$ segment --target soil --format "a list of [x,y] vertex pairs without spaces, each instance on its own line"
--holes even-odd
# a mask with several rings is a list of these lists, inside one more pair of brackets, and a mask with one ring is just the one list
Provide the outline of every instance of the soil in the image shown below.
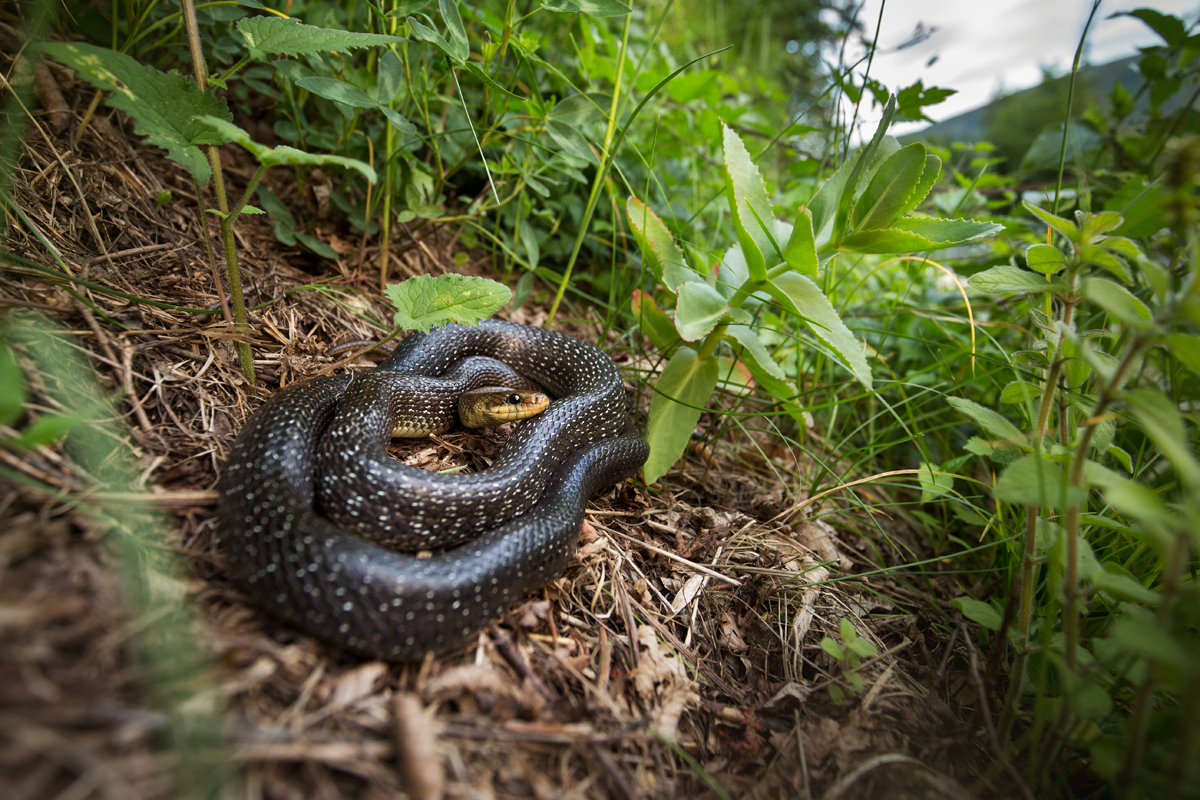
[[[302,188],[285,168],[268,173],[269,188],[315,223],[307,230],[340,254],[335,262],[278,243],[265,217],[243,217],[237,225],[238,258],[251,316],[249,335],[226,323],[209,248],[218,247],[215,223],[200,216],[191,176],[137,137],[122,114],[103,108],[83,125],[92,90],[53,65],[46,98],[9,178],[13,201],[2,248],[21,259],[0,258],[0,310],[28,385],[27,410],[0,433],[7,438],[93,394],[102,400],[83,427],[104,433],[105,458],[88,460],[66,443],[0,450],[0,794],[9,798],[166,798],[209,794],[268,798],[503,797],[897,797],[954,798],[990,795],[1004,772],[988,758],[988,714],[978,703],[981,662],[960,622],[945,611],[952,582],[879,570],[933,555],[882,485],[838,486],[856,478],[814,428],[793,433],[805,450],[754,432],[715,433],[720,419],[706,414],[698,430],[709,432],[657,486],[630,481],[594,499],[569,571],[504,615],[469,648],[409,664],[365,662],[308,638],[258,611],[227,582],[213,542],[214,482],[233,437],[264,397],[321,371],[369,368],[371,359],[331,350],[342,342],[385,337],[390,313],[379,289],[379,246],[334,213],[322,217],[319,175]],[[490,256],[462,246],[459,226],[431,220],[400,227],[389,254],[388,279],[451,271],[492,275]],[[627,374],[631,403],[644,422],[654,358],[647,344],[605,330],[593,309],[573,305],[553,326],[606,347]],[[405,447],[397,456],[429,468],[485,466],[501,434],[455,434]],[[821,639],[840,640],[842,619],[878,651],[856,670],[863,688],[854,690]],[[37,317],[52,322],[66,357],[52,363],[16,331]],[[538,285],[526,305],[500,315],[530,325],[545,321],[547,289]],[[253,166],[231,146],[221,153],[231,192],[243,188]],[[234,341],[251,343],[258,382],[250,386],[238,369]],[[71,359],[86,365],[89,386],[64,394]],[[817,472],[811,453],[844,474]],[[725,396],[718,403],[753,408],[752,401]]]

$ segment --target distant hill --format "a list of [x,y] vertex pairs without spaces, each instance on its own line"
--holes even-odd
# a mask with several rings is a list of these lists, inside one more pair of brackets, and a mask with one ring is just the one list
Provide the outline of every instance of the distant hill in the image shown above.
[[[916,141],[941,144],[956,142],[970,142],[988,139],[987,126],[989,115],[995,111],[997,105],[1027,102],[1035,96],[1066,94],[1070,78],[1069,74],[1046,81],[1039,85],[999,97],[986,105],[932,125],[919,131],[900,137],[905,143]],[[1098,99],[1107,97],[1116,83],[1120,81],[1131,95],[1136,93],[1144,81],[1134,68],[1139,56],[1132,56],[1105,64],[1081,69],[1076,85],[1086,85],[1090,96]],[[1080,113],[1086,106],[1077,102],[1076,113]]]

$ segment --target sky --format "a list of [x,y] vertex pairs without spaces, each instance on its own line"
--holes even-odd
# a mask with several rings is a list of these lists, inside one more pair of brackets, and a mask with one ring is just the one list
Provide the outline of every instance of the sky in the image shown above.
[[[1060,74],[1069,70],[1093,0],[886,0],[877,51],[870,73],[893,91],[923,79],[924,85],[958,89],[958,93],[925,112],[937,122],[987,104],[999,90],[1011,91],[1039,84],[1044,66],[1054,67]],[[1190,24],[1200,12],[1200,0],[1102,0],[1088,35],[1084,58],[1097,65],[1137,53],[1136,48],[1162,42],[1144,23],[1134,18],[1106,19],[1114,13],[1148,7],[1178,16]],[[868,42],[876,30],[882,0],[866,0],[858,18],[864,22]],[[868,100],[859,111],[869,137],[881,109],[868,109]],[[931,36],[918,44],[898,51],[895,47],[911,39],[919,22]],[[925,127],[925,123],[893,125],[892,133],[902,134]],[[858,57],[865,51],[861,48],[846,57]]]

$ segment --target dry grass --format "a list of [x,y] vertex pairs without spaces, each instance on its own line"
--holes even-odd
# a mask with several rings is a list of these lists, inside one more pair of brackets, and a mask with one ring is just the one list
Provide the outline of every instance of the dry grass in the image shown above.
[[[342,341],[380,337],[389,312],[375,289],[379,253],[331,221],[313,231],[344,255],[335,265],[277,245],[261,217],[239,225],[239,253],[250,306],[271,302],[252,315],[258,387],[244,383],[222,318],[137,304],[75,284],[77,295],[35,270],[0,263],[0,306],[11,319],[36,311],[53,318],[93,367],[102,390],[120,398],[111,412],[139,472],[124,502],[146,496],[169,516],[156,546],[183,561],[186,577],[169,584],[196,615],[183,632],[210,660],[186,699],[167,706],[146,678],[172,656],[141,644],[146,615],[129,612],[110,530],[86,513],[97,481],[59,448],[0,452],[0,464],[20,480],[0,481],[0,797],[166,798],[188,793],[178,779],[180,764],[201,756],[171,747],[178,710],[202,705],[217,717],[234,795],[254,798],[421,797],[683,797],[749,797],[965,796],[984,749],[979,725],[967,723],[975,696],[965,658],[927,618],[929,596],[891,578],[826,582],[831,577],[874,569],[861,512],[839,511],[835,496],[823,502],[820,520],[790,511],[793,492],[770,467],[797,468],[794,454],[776,446],[744,459],[748,442],[729,437],[707,444],[653,491],[629,482],[594,500],[574,564],[564,576],[508,613],[470,649],[414,664],[363,663],[311,640],[260,613],[226,583],[212,545],[212,486],[232,437],[265,396],[334,363],[328,348]],[[9,214],[4,249],[53,267],[39,230],[77,278],[149,300],[201,309],[220,307],[206,248],[187,174],[129,136],[121,115],[97,117],[72,144],[91,93],[54,67],[72,113],[58,134],[42,116],[12,174],[14,197],[30,225]],[[835,707],[824,688],[841,678],[839,666],[818,645],[846,617],[882,654],[863,665],[864,693]],[[427,223],[395,246],[392,278],[447,271],[458,248],[456,230]],[[408,451],[418,464],[484,463],[495,441],[456,436]],[[30,421],[54,409],[27,352],[19,353],[31,382]],[[601,328],[578,308],[566,330],[594,341]],[[298,195],[282,169],[270,185],[282,198]],[[644,363],[612,340],[614,357],[632,371]],[[235,185],[249,174],[231,150],[226,166]],[[467,268],[487,272],[487,256],[473,252]],[[537,323],[537,303],[511,316]]]

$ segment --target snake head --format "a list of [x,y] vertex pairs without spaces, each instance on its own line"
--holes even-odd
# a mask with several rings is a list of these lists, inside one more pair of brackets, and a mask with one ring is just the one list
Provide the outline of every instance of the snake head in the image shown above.
[[459,419],[465,427],[481,428],[494,426],[535,416],[543,412],[549,406],[549,397],[541,392],[498,387],[485,387],[465,392],[460,396],[458,406]]

